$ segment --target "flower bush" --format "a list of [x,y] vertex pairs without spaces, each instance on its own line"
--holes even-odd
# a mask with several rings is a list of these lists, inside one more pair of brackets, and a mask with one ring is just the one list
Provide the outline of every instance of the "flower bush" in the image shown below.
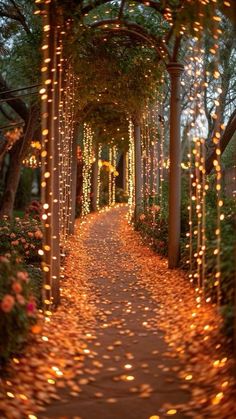
[[152,248],[160,254],[166,256],[168,252],[168,223],[167,218],[164,214],[163,217],[160,213],[160,207],[156,205],[155,208],[154,205],[146,209],[145,212],[141,214],[135,224],[135,228],[140,232],[143,238],[148,244],[152,246]]
[[37,200],[34,200],[26,207],[25,212],[25,218],[32,218],[38,221],[42,220],[41,219],[42,213],[43,211],[41,202]]
[[[224,197],[224,205],[221,210],[224,215],[224,219],[221,223],[221,310],[224,320],[224,330],[228,336],[232,336],[233,332],[234,298],[235,258],[236,237],[235,232],[236,222],[235,215],[236,211],[235,202],[231,199]],[[160,205],[156,204],[158,198],[150,198],[149,205],[144,205],[144,210],[135,223],[135,227],[147,243],[153,247],[156,252],[167,257],[168,251],[168,195],[166,185],[163,185],[163,201]],[[206,235],[206,290],[212,301],[216,302],[216,291],[214,285],[214,275],[216,267],[216,258],[214,252],[216,245],[216,237],[214,233],[216,229],[217,210],[215,188],[211,187],[206,198],[206,210],[207,214]],[[185,246],[189,243],[186,237],[189,228],[188,207],[189,203],[188,188],[185,179],[182,179],[181,216],[181,253],[180,268],[188,270],[189,249]],[[197,238],[193,236],[193,253],[196,253],[197,245]],[[195,259],[193,269],[197,269],[197,262]],[[196,224],[196,219],[194,219],[194,224]]]
[[31,327],[36,321],[37,314],[36,301],[31,289],[30,278],[27,272],[23,270],[20,264],[20,260],[14,252],[12,255],[7,254],[4,256],[0,256],[0,360],[5,361],[9,356],[17,351],[19,351],[26,340]]
[[16,218],[12,221],[6,220],[0,220],[0,255],[4,255],[6,253],[14,251],[20,255],[27,263],[31,262],[34,263],[40,261],[40,257],[37,251],[41,248],[43,235],[41,229],[41,224],[36,220],[31,219],[29,220]]

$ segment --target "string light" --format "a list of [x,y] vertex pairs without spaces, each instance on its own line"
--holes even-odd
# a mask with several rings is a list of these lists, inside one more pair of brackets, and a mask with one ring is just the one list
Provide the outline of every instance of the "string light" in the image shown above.
[[116,171],[117,153],[117,146],[115,145],[113,145],[112,150],[112,163],[113,169],[111,173],[112,173],[112,205],[115,205],[116,199],[116,180],[115,182],[116,176]]
[[132,219],[134,211],[134,203],[135,183],[135,165],[134,167],[135,162],[134,157],[135,159],[134,148],[134,127],[131,118],[129,120],[129,139],[128,160],[128,195],[129,193],[128,204],[129,208],[128,217],[129,221]]
[[[202,19],[205,3],[201,3],[199,14],[199,21],[194,22],[196,35],[190,46],[190,62],[186,69],[188,75],[192,82],[192,88],[190,96],[191,107],[188,111],[191,117],[191,135],[189,135],[189,151],[188,155],[189,161],[190,190],[189,217],[189,233],[187,233],[189,240],[189,259],[190,271],[189,276],[191,281],[197,280],[197,302],[201,303],[201,294],[202,292],[206,301],[210,300],[206,292],[206,253],[207,249],[206,226],[207,221],[206,208],[206,194],[209,187],[207,181],[205,164],[206,156],[206,147],[204,135],[206,131],[204,127],[206,123],[204,119],[204,87],[208,85],[208,81],[203,79],[204,69],[203,55],[204,51],[201,47],[202,31],[203,30]],[[218,50],[217,41],[221,32],[219,29],[221,18],[215,13],[215,4],[212,4],[213,45],[209,50],[212,55],[211,63],[213,66],[212,74],[216,88],[213,93],[214,97],[213,100],[214,106],[211,116],[214,123],[214,132],[212,140],[216,155],[214,162],[216,199],[217,211],[216,226],[215,230],[216,244],[213,251],[216,262],[214,276],[214,288],[216,289],[217,303],[219,306],[221,297],[221,286],[220,282],[221,272],[220,262],[221,242],[221,222],[224,218],[222,211],[223,202],[221,194],[222,183],[220,141],[222,128],[220,122],[220,95],[222,91],[218,86],[220,77],[217,55]],[[194,237],[196,237],[196,245],[193,249]],[[194,226],[195,214],[196,216],[196,225]],[[195,258],[195,264],[192,262]]]
[[[108,172],[108,206],[110,207],[112,205],[113,193],[113,187],[112,172],[110,169]],[[109,147],[109,165],[111,168],[113,160],[113,156],[112,147]]]
[[82,200],[82,216],[86,215],[90,212],[91,202],[91,178],[92,174],[93,152],[93,133],[90,125],[85,123],[84,125],[83,142],[83,163],[84,161],[83,170],[83,184],[82,191],[83,189]]
[[98,170],[97,187],[97,196],[96,205],[98,211],[100,208],[100,202],[101,184],[101,171],[102,163],[101,159],[102,153],[102,146],[100,143],[98,146],[98,157],[97,155],[98,161]]
[[[191,282],[197,281],[196,292],[196,300],[199,306],[201,302],[201,292],[205,293],[205,268],[206,236],[205,227],[206,219],[205,197],[206,191],[205,152],[204,126],[205,124],[203,110],[204,99],[202,90],[203,84],[203,59],[200,41],[197,37],[190,46],[190,63],[186,68],[187,73],[191,84],[189,97],[190,105],[190,110],[188,110],[188,116],[190,116],[190,121],[187,122],[192,130],[188,133],[189,147],[188,153],[189,181],[190,201],[188,206],[189,216],[189,231],[187,234],[190,243],[186,246],[189,248],[189,277]],[[194,238],[196,236],[196,246],[193,250]],[[195,259],[196,265],[195,271],[193,260]],[[196,226],[194,224],[196,217]]]
[[41,149],[41,143],[38,141],[32,141],[30,146],[30,150],[27,156],[23,159],[22,163],[25,167],[36,168],[41,167],[40,153]]

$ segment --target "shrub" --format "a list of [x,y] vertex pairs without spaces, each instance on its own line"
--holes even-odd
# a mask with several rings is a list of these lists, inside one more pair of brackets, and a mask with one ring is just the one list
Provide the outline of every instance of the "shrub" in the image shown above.
[[31,326],[36,322],[36,302],[34,297],[32,294],[29,276],[27,272],[22,269],[19,258],[13,253],[13,255],[0,256],[0,358],[3,362],[12,354],[20,350],[22,346],[25,342]]
[[42,205],[40,201],[36,200],[34,200],[26,207],[25,212],[25,218],[32,218],[39,221],[41,220],[42,212]]
[[[231,199],[224,197],[224,205],[220,210],[224,215],[224,219],[221,223],[221,309],[225,323],[225,332],[232,337],[233,329],[233,319],[235,264],[235,254],[236,240],[235,231],[236,223],[235,212],[236,214],[235,202]],[[163,190],[162,212],[155,210],[155,205],[159,202],[158,197],[151,197],[143,213],[135,224],[136,229],[139,230],[143,238],[161,255],[167,255],[168,249],[168,198],[166,185],[164,183]],[[214,180],[209,179],[211,185],[206,197],[206,212],[207,216],[206,231],[206,291],[214,303],[216,300],[216,291],[214,285],[214,277],[216,266],[216,258],[214,251],[216,248],[216,237],[215,235],[217,214],[216,195],[215,188],[211,184]],[[189,258],[189,249],[185,246],[189,243],[186,237],[189,227],[188,209],[189,201],[187,180],[183,178],[182,183],[181,212],[181,255],[180,268],[187,270],[189,266],[187,262]],[[193,235],[193,253],[195,253],[197,248],[197,238]],[[197,262],[195,258],[192,269],[197,270]],[[192,222],[196,226],[196,217]]]
[[40,257],[38,251],[42,246],[42,236],[41,225],[38,221],[30,219],[30,220],[16,218],[12,221],[6,220],[0,220],[0,255],[10,252],[15,251],[27,262],[31,262],[35,263],[40,261]]
[[21,171],[21,175],[18,188],[17,191],[15,201],[15,208],[18,209],[24,209],[26,205],[28,205],[31,199],[31,195],[33,178],[33,170],[30,168],[23,167]]
[[116,188],[116,202],[119,203],[127,203],[128,201],[128,194],[121,188]]
[[139,218],[135,224],[135,228],[140,232],[145,241],[147,241],[154,249],[156,251],[160,254],[166,256],[168,251],[168,224],[167,219],[165,214],[160,214],[160,206],[156,205],[152,205],[151,207],[147,208],[145,212],[139,216]]
[[30,286],[33,294],[36,300],[37,306],[38,308],[42,308],[42,295],[43,281],[43,277],[41,268],[34,265],[24,265],[24,269],[28,274],[30,278]]

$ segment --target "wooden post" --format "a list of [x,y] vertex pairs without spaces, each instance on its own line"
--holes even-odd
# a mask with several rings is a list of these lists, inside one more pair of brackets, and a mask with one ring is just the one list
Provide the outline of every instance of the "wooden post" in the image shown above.
[[180,87],[181,87],[180,78],[184,68],[181,64],[175,62],[168,65],[167,69],[170,75],[171,83],[170,115],[170,163],[169,186],[169,231],[168,254],[168,260],[169,268],[174,268],[178,266],[180,251],[180,239],[181,217],[181,149],[180,126],[181,110]]
[[141,146],[141,135],[140,118],[136,117],[135,117],[133,121],[134,127],[134,147],[135,169],[135,220],[137,220],[140,213],[142,209],[142,167]]

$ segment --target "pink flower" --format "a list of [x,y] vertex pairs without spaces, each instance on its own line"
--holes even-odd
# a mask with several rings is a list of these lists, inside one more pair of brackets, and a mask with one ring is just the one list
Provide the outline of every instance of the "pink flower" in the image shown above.
[[153,212],[157,211],[156,212],[160,211],[160,206],[156,205],[152,205],[151,209],[150,207],[151,211],[155,211]]
[[34,235],[35,235],[35,238],[40,240],[41,239],[43,238],[43,235],[41,231],[39,230],[37,230]]
[[19,245],[19,241],[17,240],[14,241],[13,242],[12,240],[11,245],[15,246]]
[[26,242],[25,238],[22,238],[20,239],[22,243],[26,243]]
[[1,302],[1,310],[6,313],[12,312],[11,311],[15,303],[15,301],[14,297],[9,294],[6,294],[3,298]]
[[7,257],[3,256],[0,256],[0,262],[7,263],[9,263],[9,259],[8,261]]
[[140,218],[140,219],[142,222],[145,218],[145,214],[141,214],[139,218]]
[[28,315],[33,316],[35,314],[36,308],[36,304],[34,299],[32,298],[31,298],[27,305],[27,309]]
[[23,271],[19,271],[17,274],[17,278],[20,280],[24,281],[25,282],[29,282],[29,277],[27,272]]
[[33,237],[33,233],[32,232],[28,232],[28,235],[29,237]]
[[11,233],[10,236],[10,238],[15,238],[17,236],[13,233]]
[[25,299],[21,294],[17,294],[16,297],[17,302],[21,305],[25,305]]
[[12,285],[12,290],[17,294],[21,293],[22,291],[22,287],[20,283],[18,282],[14,282]]

